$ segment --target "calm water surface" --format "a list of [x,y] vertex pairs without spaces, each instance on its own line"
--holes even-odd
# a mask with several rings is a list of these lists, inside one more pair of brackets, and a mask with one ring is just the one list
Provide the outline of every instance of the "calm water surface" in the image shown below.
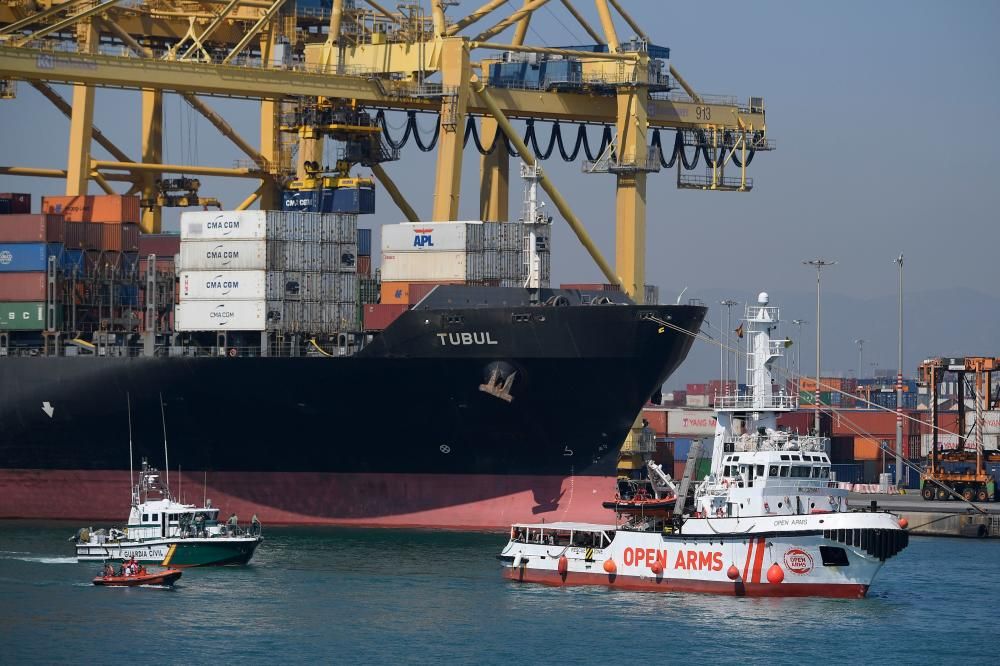
[[885,565],[866,600],[758,599],[611,591],[603,588],[551,588],[503,582],[494,556],[506,541],[503,535],[321,528],[265,528],[266,540],[248,568],[187,569],[175,589],[105,589],[88,584],[99,565],[75,563],[69,538],[76,526],[0,521],[0,662],[171,663],[342,662],[361,658],[410,663],[610,663],[670,663],[689,658],[705,664],[760,662],[802,664],[821,662],[1000,664],[1000,643],[995,638],[993,617],[1000,592],[1000,541],[914,538],[908,549]]

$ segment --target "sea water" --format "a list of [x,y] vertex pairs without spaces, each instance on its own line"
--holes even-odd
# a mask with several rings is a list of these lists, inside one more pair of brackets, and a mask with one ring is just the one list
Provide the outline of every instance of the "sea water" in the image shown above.
[[0,662],[167,663],[349,663],[362,658],[377,663],[561,664],[746,663],[1000,663],[1000,647],[991,628],[1000,589],[1000,540],[912,538],[909,548],[887,562],[864,600],[770,599],[616,591],[598,587],[554,588],[504,581],[496,557],[507,539],[501,534],[331,528],[265,528],[265,540],[249,566],[187,569],[173,589],[92,587],[100,563],[76,563],[69,538],[76,526],[0,521]]

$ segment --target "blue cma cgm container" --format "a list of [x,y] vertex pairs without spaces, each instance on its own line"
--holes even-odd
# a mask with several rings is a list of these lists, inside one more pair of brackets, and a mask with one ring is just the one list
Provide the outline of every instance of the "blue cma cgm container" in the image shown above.
[[60,243],[2,243],[0,247],[0,272],[35,272],[47,270],[47,261],[49,256],[61,257],[64,245]]
[[343,188],[306,190],[284,190],[282,200],[282,210],[302,212],[358,214],[371,214],[375,212],[375,195],[373,187],[351,188]]

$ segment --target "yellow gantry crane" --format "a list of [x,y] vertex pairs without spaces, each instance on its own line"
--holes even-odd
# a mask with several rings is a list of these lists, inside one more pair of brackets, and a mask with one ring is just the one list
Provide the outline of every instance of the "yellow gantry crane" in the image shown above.
[[[397,206],[411,222],[419,218],[384,166],[415,128],[413,113],[437,114],[432,220],[457,220],[464,147],[471,132],[480,150],[480,211],[482,219],[508,220],[510,156],[516,155],[529,165],[557,144],[564,159],[576,159],[589,124],[606,128],[598,154],[585,147],[584,172],[615,176],[616,243],[614,267],[605,259],[570,206],[546,174],[539,182],[607,278],[642,303],[645,283],[646,192],[649,174],[677,164],[677,187],[721,191],[748,191],[753,186],[745,171],[756,152],[768,150],[763,99],[751,97],[748,103],[699,95],[668,61],[669,50],[656,46],[617,0],[595,0],[601,31],[591,26],[571,0],[523,0],[520,7],[500,18],[509,0],[489,0],[465,17],[450,19],[448,0],[430,0],[429,6],[405,1],[389,9],[374,0],[90,0],[0,0],[0,104],[16,95],[15,81],[28,82],[70,118],[69,149],[66,169],[0,166],[0,174],[64,178],[67,194],[86,194],[91,180],[110,194],[113,182],[124,182],[143,199],[142,230],[159,232],[162,206],[198,203],[198,196],[171,195],[162,184],[182,185],[197,175],[254,179],[258,183],[239,207],[279,208],[281,191],[354,182],[348,171],[354,163],[369,166]],[[246,165],[235,167],[163,164],[163,92],[179,94],[248,157]],[[94,125],[94,94],[99,87],[141,90],[142,141],[139,159],[131,158]],[[593,43],[565,48],[538,47],[524,44],[533,13],[548,4],[559,5],[587,34]],[[260,100],[260,135],[255,142],[242,137],[201,98],[213,96]],[[377,157],[339,156],[333,169],[323,168],[323,139],[329,137],[373,150]],[[392,111],[410,113],[408,133],[394,144],[379,133],[375,121]],[[621,469],[637,468],[644,440],[637,424],[623,447]],[[574,149],[565,153],[560,132],[561,123],[582,126]],[[548,147],[541,150],[534,132],[535,120],[553,123]],[[97,142],[116,159],[104,161],[91,158],[91,142]],[[635,35],[626,41],[618,37],[614,12]],[[49,84],[72,84],[72,100],[63,99]],[[707,166],[704,176],[683,173],[695,168],[700,154]],[[675,130],[673,145],[660,142],[660,130]],[[511,43],[491,41],[513,26]],[[522,137],[511,121],[524,121],[528,128]],[[695,150],[690,162],[684,147]]]

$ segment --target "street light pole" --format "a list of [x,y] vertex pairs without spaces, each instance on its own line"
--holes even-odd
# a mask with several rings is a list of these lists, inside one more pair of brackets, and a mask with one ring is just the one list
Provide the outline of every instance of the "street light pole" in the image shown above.
[[816,285],[817,294],[816,303],[816,380],[814,398],[814,426],[816,435],[820,434],[820,385],[821,363],[821,321],[820,298],[820,281],[821,271],[823,267],[835,265],[837,262],[819,258],[812,260],[802,260],[803,264],[815,267],[817,276]]
[[898,278],[899,282],[898,289],[898,357],[896,391],[897,416],[896,421],[896,442],[895,481],[898,486],[902,481],[903,433],[903,421],[902,410],[903,406],[902,383],[903,358],[902,354],[903,334],[903,304],[902,300],[903,278],[903,254],[893,261],[899,266]]
[[858,346],[859,351],[858,370],[857,380],[862,379],[863,375],[863,348],[865,341],[864,339],[856,339],[855,342]]

